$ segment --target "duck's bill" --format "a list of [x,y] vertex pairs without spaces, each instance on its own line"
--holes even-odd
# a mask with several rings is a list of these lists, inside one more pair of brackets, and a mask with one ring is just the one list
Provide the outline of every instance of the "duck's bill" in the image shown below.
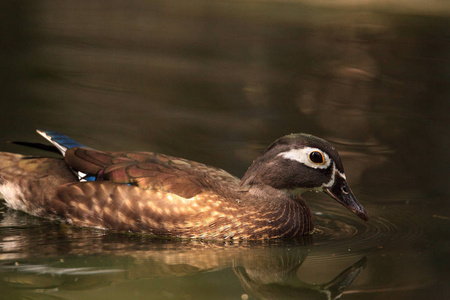
[[357,215],[362,219],[366,221],[368,220],[368,215],[366,211],[362,205],[358,202],[350,189],[347,184],[346,180],[337,174],[334,184],[329,188],[325,188],[325,192],[348,209]]

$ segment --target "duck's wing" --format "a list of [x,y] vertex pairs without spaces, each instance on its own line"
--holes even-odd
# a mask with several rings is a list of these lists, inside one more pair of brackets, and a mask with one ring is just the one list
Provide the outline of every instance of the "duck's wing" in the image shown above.
[[217,192],[235,189],[239,179],[231,175],[226,171],[188,160],[150,152],[107,152],[99,151],[89,148],[58,132],[41,130],[36,131],[55,146],[65,158],[66,162],[78,177],[80,181],[107,181],[119,184],[133,185],[145,189],[150,189],[162,192],[174,193],[183,197],[188,198],[195,196],[203,190],[211,190]]
[[66,150],[65,159],[68,165],[74,170],[88,174],[88,176],[94,176],[95,181],[107,181],[119,184],[125,184],[167,193],[173,193],[185,198],[190,198],[200,193],[205,190],[217,189],[218,182],[225,185],[237,183],[237,179],[228,173],[220,169],[209,167],[203,164],[183,159],[155,153],[147,152],[106,152],[98,151],[87,148],[76,147]]

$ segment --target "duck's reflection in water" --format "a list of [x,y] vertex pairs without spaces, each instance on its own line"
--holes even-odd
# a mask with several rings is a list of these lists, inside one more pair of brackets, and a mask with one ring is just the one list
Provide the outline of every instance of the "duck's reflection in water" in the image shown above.
[[301,266],[301,262],[291,266],[286,266],[286,269],[279,269],[279,270],[267,268],[237,266],[234,270],[245,290],[250,294],[260,299],[339,299],[344,291],[349,288],[354,281],[359,275],[366,265],[367,259],[364,257],[343,271],[330,282],[314,284],[310,284],[303,281],[298,278],[297,273]]
[[[288,299],[292,298],[311,299],[338,299],[344,290],[348,289],[366,265],[366,258],[363,258],[344,270],[329,269],[330,274],[340,274],[328,283],[314,284],[307,284],[298,277],[303,262],[308,259],[309,250],[308,241],[270,243],[227,243],[191,241],[166,241],[120,236],[111,234],[98,239],[91,239],[91,247],[78,247],[74,241],[67,253],[67,248],[60,255],[56,256],[10,260],[0,262],[0,289],[28,296],[35,293],[44,294],[51,293],[52,297],[58,296],[58,292],[82,291],[120,284],[124,288],[133,281],[139,279],[155,280],[163,278],[183,279],[187,276],[209,272],[212,277],[216,273],[231,267],[242,286],[248,294],[259,299]],[[156,291],[140,291],[149,295]],[[302,277],[307,276],[303,271]]]

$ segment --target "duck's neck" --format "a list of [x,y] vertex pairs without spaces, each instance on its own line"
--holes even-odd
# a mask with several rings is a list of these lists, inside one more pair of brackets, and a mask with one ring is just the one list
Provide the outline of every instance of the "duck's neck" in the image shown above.
[[313,228],[312,216],[309,208],[304,200],[298,195],[291,195],[287,192],[283,190],[278,190],[266,185],[256,185],[248,187],[250,205],[257,208],[253,217],[257,226],[259,232],[265,234],[270,235],[270,237],[292,237],[301,236],[312,232]]
[[248,169],[242,178],[239,184],[242,187],[249,186],[251,185],[256,187],[259,185],[263,185],[264,181],[262,177],[265,172],[262,170],[262,158],[261,156],[256,159]]

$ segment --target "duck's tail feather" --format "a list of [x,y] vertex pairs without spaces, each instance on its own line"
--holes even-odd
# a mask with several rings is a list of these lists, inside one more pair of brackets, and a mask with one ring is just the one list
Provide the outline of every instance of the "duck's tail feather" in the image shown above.
[[[78,147],[82,147],[87,148],[86,146],[75,141],[69,137],[58,132],[41,130],[36,130],[37,132],[51,143],[52,143],[57,150],[64,156],[65,156],[67,149]],[[94,175],[86,173],[72,169],[75,175],[78,177],[79,181],[94,181],[96,177]]]
[[36,129],[37,132],[55,146],[63,156],[65,156],[66,150],[70,148],[77,147],[87,147],[75,141],[69,137],[58,132],[53,131],[37,130]]

